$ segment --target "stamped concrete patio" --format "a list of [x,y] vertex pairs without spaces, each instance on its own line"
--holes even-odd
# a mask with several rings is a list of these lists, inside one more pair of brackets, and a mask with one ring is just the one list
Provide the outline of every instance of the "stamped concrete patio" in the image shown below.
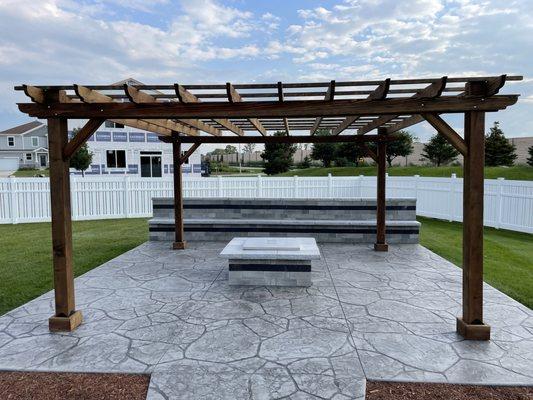
[[167,243],[149,242],[136,248],[76,279],[77,303],[84,316],[84,324],[72,333],[50,334],[47,318],[53,313],[53,296],[51,292],[38,298],[0,318],[0,369],[72,371],[112,371],[152,373],[148,399],[316,399],[364,399],[365,379],[378,379],[506,384],[533,384],[533,312],[490,286],[485,286],[485,319],[492,327],[492,340],[488,342],[463,341],[455,332],[455,318],[460,314],[461,270],[420,245],[392,245],[388,253],[376,253],[369,246],[321,245],[322,260],[314,264],[313,287],[307,288],[228,287],[225,261],[217,256],[226,243],[213,242],[195,243],[185,251],[171,251]]

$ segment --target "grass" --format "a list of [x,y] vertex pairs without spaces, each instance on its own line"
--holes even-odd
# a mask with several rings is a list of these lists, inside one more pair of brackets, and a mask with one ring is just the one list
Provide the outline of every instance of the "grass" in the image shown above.
[[[484,228],[484,280],[506,294],[533,309],[533,235],[529,234],[491,228]],[[455,264],[460,266],[462,262],[462,223],[449,222],[419,217],[418,219],[422,224],[420,242],[424,246]]]
[[[50,223],[33,223],[35,224],[0,225],[0,315],[52,289],[52,273]],[[489,228],[485,228],[485,281],[529,307],[533,307],[533,235]],[[76,277],[115,257],[147,240],[147,219],[122,219],[118,220],[81,221],[73,223],[74,270]],[[424,218],[418,218],[422,222],[421,237],[421,244],[457,265],[461,265],[462,224]]]
[[[307,176],[327,176],[329,172],[334,176],[356,176],[360,175],[375,176],[377,171],[376,166],[367,166],[363,167],[341,167],[319,168],[312,168],[296,170],[292,170],[276,176],[292,176],[296,175],[304,177]],[[406,167],[392,167],[387,170],[390,176],[410,176],[417,175],[429,177],[450,177],[452,173],[457,174],[457,177],[462,177],[462,166],[456,166],[430,167],[426,166],[410,166]],[[533,167],[524,165],[508,167],[485,167],[485,179],[495,179],[501,177],[510,180],[533,180]]]
[[[0,315],[40,295],[53,288],[51,252],[51,230],[50,223],[31,223],[33,224],[0,225]],[[78,276],[146,241],[148,237],[147,219],[123,219],[119,220],[80,221],[73,222],[74,274]]]
[[49,176],[49,169],[18,169],[13,175],[16,177],[33,177],[37,175]]

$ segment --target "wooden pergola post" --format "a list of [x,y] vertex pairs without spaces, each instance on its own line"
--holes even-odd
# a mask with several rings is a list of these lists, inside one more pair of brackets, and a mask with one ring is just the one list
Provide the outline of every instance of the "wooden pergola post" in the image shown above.
[[[490,326],[483,324],[483,219],[484,197],[484,132],[485,112],[470,111],[465,113],[464,137],[468,152],[464,158],[463,198],[463,311],[462,318],[457,318],[457,330],[465,339],[490,340]],[[467,88],[467,94],[472,95],[483,93],[484,89],[482,83],[471,83]]]
[[186,249],[187,244],[184,238],[183,209],[183,191],[182,172],[181,149],[181,141],[177,139],[172,140],[173,158],[173,167],[174,189],[174,206],[175,228],[175,240],[173,243],[173,249],[178,250]]
[[[388,251],[388,245],[386,242],[386,227],[385,223],[386,217],[386,149],[387,145],[385,141],[380,141],[377,145],[377,198],[376,221],[376,241],[374,245],[374,251]],[[378,128],[378,135],[386,135],[387,132],[386,128]]]
[[63,151],[68,141],[67,119],[48,119],[48,130],[50,165],[50,182],[53,260],[55,304],[55,315],[49,319],[49,331],[73,331],[82,321],[81,312],[75,309],[74,283],[72,249],[72,233],[70,191],[69,161],[63,157]]

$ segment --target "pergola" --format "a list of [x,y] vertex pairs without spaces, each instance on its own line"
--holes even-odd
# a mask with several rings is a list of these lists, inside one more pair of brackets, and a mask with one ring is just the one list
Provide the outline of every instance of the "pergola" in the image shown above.
[[[173,144],[175,205],[175,249],[185,249],[183,222],[182,177],[181,166],[202,143],[295,143],[350,142],[363,148],[377,163],[377,222],[375,251],[388,251],[385,234],[385,202],[386,152],[387,142],[395,139],[394,132],[424,121],[428,122],[464,156],[463,225],[463,315],[457,319],[457,331],[467,339],[490,339],[490,327],[483,323],[483,255],[484,143],[485,113],[498,111],[516,103],[518,96],[497,94],[507,81],[518,81],[523,77],[502,75],[486,77],[399,79],[313,83],[232,84],[168,85],[114,85],[18,86],[33,102],[18,104],[20,111],[34,117],[48,120],[55,304],[55,315],[49,319],[50,331],[72,331],[82,322],[81,312],[76,310],[73,278],[69,159],[106,119],[156,133],[162,140]],[[441,116],[450,113],[464,113],[464,139]],[[78,134],[68,141],[67,119],[89,119]],[[181,143],[193,143],[192,147],[183,155],[181,149]],[[366,146],[368,142],[377,142],[377,155]],[[315,135],[320,128],[332,131],[329,136]],[[284,131],[286,136],[271,136],[268,131]],[[367,134],[376,128],[378,134]]]

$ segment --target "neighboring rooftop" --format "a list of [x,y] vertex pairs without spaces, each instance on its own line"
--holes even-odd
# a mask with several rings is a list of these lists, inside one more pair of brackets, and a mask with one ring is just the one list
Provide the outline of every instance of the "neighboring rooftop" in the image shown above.
[[12,128],[2,131],[0,131],[0,135],[16,135],[23,134],[27,132],[43,125],[45,125],[43,123],[36,120],[31,122],[16,126]]

